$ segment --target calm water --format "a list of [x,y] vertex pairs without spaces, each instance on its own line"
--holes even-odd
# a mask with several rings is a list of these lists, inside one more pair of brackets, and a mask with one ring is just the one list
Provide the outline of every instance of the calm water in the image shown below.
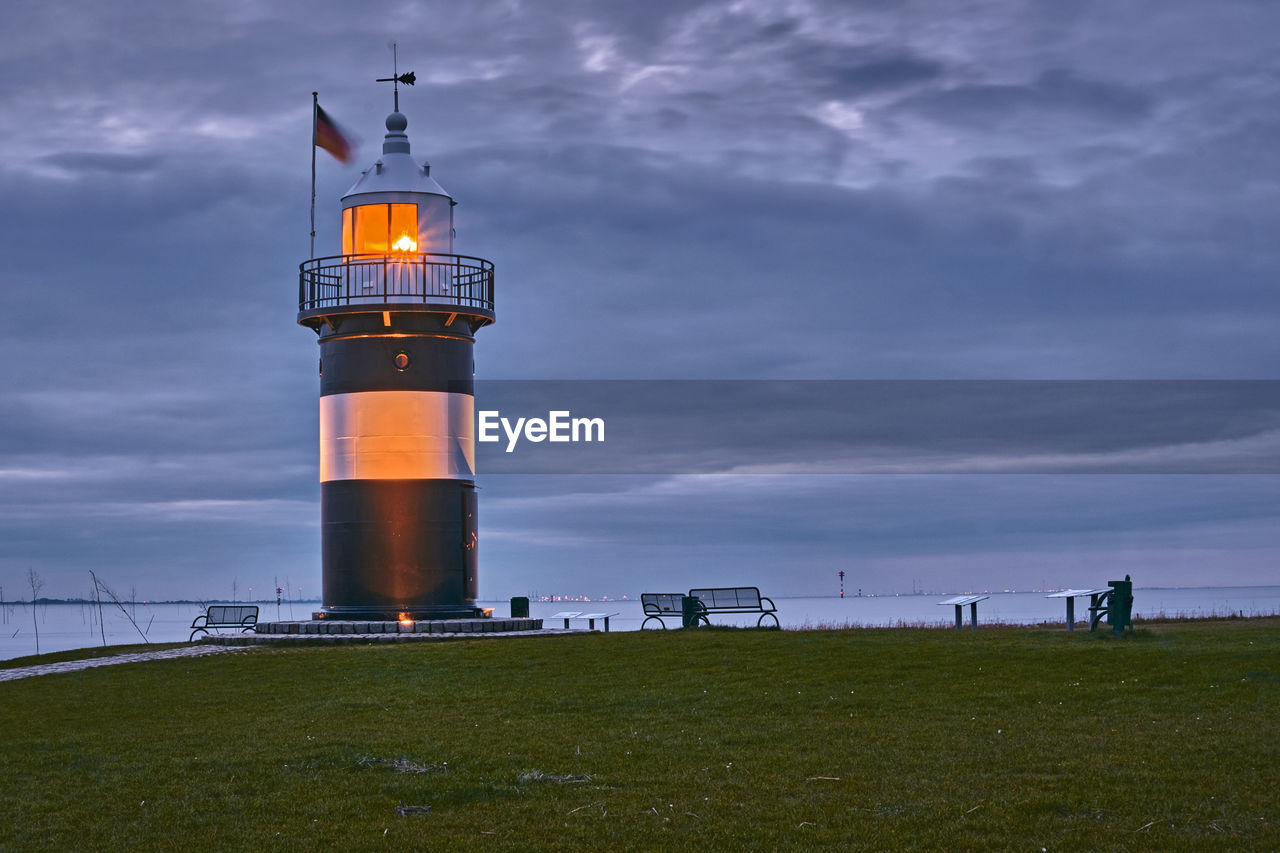
[[[783,628],[863,626],[933,625],[946,626],[954,623],[954,608],[937,606],[945,595],[905,595],[901,596],[774,598]],[[1135,617],[1253,615],[1280,614],[1280,586],[1156,589],[1135,589]],[[140,643],[143,638],[118,607],[104,608],[101,623],[96,608],[86,604],[42,605],[36,611],[41,652],[61,651],[91,646],[109,645]],[[1065,620],[1065,602],[1059,599],[1045,599],[1042,593],[998,593],[979,604],[979,623],[1035,624]],[[127,609],[151,642],[186,641],[200,606],[193,604],[138,604]],[[531,616],[547,619],[562,611],[619,613],[611,619],[611,631],[637,631],[644,617],[638,601],[577,602],[536,602],[531,603]],[[0,660],[35,653],[35,628],[30,605],[1,605],[0,610]],[[315,605],[296,603],[279,608],[280,619],[306,618]],[[756,623],[750,616],[719,616],[712,619],[715,624],[748,625]],[[481,602],[481,606],[493,608],[496,616],[509,615],[508,601]],[[276,605],[260,605],[262,621],[277,619]],[[1076,599],[1077,621],[1087,615],[1087,599]],[[666,620],[674,627],[679,620]]]

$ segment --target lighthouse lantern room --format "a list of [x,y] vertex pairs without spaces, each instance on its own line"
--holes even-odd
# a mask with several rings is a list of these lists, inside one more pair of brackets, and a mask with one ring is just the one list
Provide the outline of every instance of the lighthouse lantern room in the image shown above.
[[406,133],[407,119],[397,112],[388,117],[382,157],[360,177],[343,198],[342,217],[342,255],[396,253],[451,253],[453,249],[453,199],[430,175],[430,164],[415,162],[410,155],[410,144]]

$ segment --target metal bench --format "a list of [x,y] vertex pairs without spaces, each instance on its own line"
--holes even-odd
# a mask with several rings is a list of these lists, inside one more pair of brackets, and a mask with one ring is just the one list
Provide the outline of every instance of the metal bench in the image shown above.
[[682,607],[683,593],[643,593],[641,597],[642,607],[646,617],[640,626],[642,631],[650,621],[655,620],[665,630],[666,626],[663,617],[682,618],[683,611]]
[[234,629],[238,628],[243,632],[254,630],[257,624],[259,608],[255,605],[212,605],[194,619],[191,626],[192,630],[189,641],[193,641],[195,636],[202,631],[207,635],[211,629],[229,628]]
[[736,588],[721,588],[691,589],[688,596],[696,598],[702,603],[698,616],[705,624],[710,625],[708,615],[714,613],[760,613],[756,627],[761,627],[765,617],[773,619],[775,629],[780,627],[776,614],[776,608],[770,598],[762,597],[757,587],[738,587]]
[[565,629],[570,628],[570,619],[580,619],[587,620],[589,630],[595,631],[595,622],[602,619],[605,633],[609,631],[609,621],[612,616],[620,615],[618,612],[606,613],[587,613],[576,611],[568,611],[555,614],[550,618],[555,619],[563,619]]

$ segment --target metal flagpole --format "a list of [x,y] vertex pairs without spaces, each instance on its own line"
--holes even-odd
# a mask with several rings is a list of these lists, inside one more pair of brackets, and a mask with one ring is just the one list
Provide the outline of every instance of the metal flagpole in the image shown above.
[[311,143],[311,193],[310,216],[310,258],[314,258],[315,222],[316,176],[316,126],[318,115],[318,92],[313,92],[313,109]]

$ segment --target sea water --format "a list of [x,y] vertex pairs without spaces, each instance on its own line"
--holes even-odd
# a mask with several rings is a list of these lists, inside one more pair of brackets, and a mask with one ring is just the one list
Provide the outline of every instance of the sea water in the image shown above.
[[[34,625],[31,604],[0,604],[0,660],[36,653],[36,628],[42,653],[106,645],[138,644],[146,641],[160,643],[186,641],[201,607],[194,603],[104,605],[100,612],[93,604],[41,604],[36,608]],[[954,625],[954,607],[937,605],[947,597],[939,595],[852,596],[844,597],[772,597],[783,629]],[[1161,617],[1258,616],[1280,614],[1280,586],[1135,589],[1134,620]],[[1045,598],[1042,592],[993,593],[978,605],[978,625],[998,623],[1031,625],[1065,623],[1065,600]],[[564,627],[553,615],[564,612],[617,614],[610,617],[610,631],[638,631],[645,618],[638,599],[598,601],[531,601],[530,616],[544,619],[545,627]],[[316,601],[287,604],[259,604],[261,621],[304,619],[317,607]],[[712,624],[744,626],[754,625],[759,617],[745,614],[713,614]],[[509,616],[509,600],[478,602],[499,617]],[[1075,614],[1078,622],[1087,619],[1088,598],[1076,599]],[[668,628],[679,627],[679,618],[665,618]],[[571,627],[586,627],[586,622],[574,619]],[[965,628],[969,623],[969,607],[964,607]],[[648,628],[661,627],[650,621]]]

